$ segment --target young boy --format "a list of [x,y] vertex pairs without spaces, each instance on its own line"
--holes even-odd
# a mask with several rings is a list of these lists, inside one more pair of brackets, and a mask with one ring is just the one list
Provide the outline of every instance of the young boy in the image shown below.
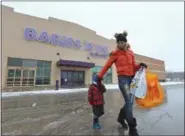
[[98,83],[93,83],[89,86],[88,95],[88,99],[89,103],[92,107],[93,115],[94,113],[93,120],[93,128],[96,129],[101,129],[101,125],[99,123],[99,117],[101,117],[104,113],[104,98],[103,93],[107,92],[106,91],[106,88],[105,87],[101,82],[100,80]]

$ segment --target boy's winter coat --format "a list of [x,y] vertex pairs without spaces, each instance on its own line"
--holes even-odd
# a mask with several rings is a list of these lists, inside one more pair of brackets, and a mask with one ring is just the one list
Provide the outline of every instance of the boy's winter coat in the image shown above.
[[103,105],[104,103],[104,98],[103,93],[107,92],[106,91],[106,89],[104,85],[103,84],[96,86],[98,85],[92,84],[89,86],[88,95],[88,101],[90,105]]

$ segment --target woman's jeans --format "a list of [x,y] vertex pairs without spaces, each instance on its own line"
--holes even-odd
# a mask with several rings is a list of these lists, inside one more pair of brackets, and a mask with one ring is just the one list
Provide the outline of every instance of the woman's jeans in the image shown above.
[[125,104],[121,110],[122,110],[122,114],[125,114],[121,116],[125,117],[124,118],[128,123],[128,125],[132,125],[133,123],[133,115],[132,111],[133,105],[133,101],[131,101],[131,97],[130,86],[132,79],[133,76],[118,76],[118,81],[119,87],[124,98],[125,102]]

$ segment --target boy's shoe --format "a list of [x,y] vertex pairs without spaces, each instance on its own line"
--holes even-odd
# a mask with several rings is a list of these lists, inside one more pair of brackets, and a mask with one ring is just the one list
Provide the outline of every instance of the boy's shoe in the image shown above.
[[94,123],[93,125],[93,129],[101,129],[101,125],[98,123]]

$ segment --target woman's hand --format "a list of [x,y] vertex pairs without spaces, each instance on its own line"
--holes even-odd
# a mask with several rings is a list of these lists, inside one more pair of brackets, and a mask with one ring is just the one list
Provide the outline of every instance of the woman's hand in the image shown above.
[[148,68],[146,67],[148,66],[144,63],[140,63],[140,67]]
[[98,77],[100,76],[96,75],[95,75],[93,79],[93,84],[99,85],[97,84],[101,83],[102,80],[104,80]]

